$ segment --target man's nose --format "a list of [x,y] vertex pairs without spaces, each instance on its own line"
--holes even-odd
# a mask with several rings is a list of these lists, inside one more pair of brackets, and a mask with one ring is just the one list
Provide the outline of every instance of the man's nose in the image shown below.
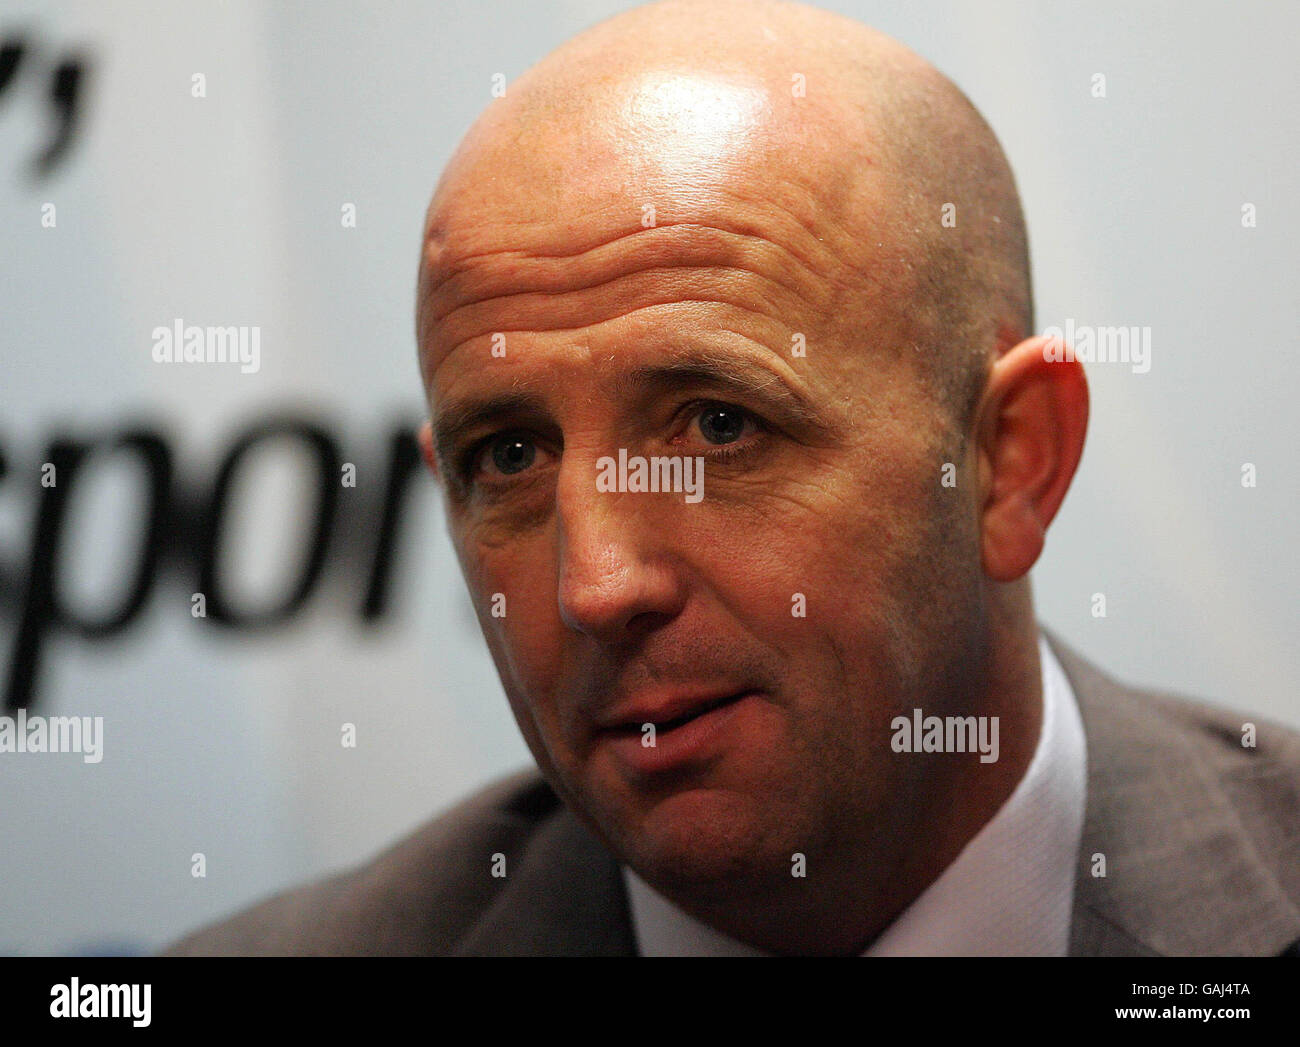
[[564,462],[557,485],[558,597],[560,616],[567,626],[608,645],[625,642],[661,626],[679,614],[685,602],[685,582],[672,545],[672,508],[664,501],[681,497],[665,493],[607,492],[597,490],[595,460]]

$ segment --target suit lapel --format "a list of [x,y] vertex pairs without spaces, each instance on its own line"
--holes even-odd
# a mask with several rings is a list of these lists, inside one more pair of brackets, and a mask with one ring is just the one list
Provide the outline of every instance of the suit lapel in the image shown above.
[[[1075,691],[1087,737],[1087,805],[1076,880],[1070,949],[1071,955],[1277,955],[1300,936],[1300,915],[1257,852],[1241,819],[1256,815],[1259,802],[1233,804],[1214,759],[1227,751],[1223,736],[1240,737],[1240,718],[1224,711],[1173,704],[1125,688],[1101,673],[1049,634],[1048,639]],[[1105,857],[1105,876],[1094,875],[1099,856]]]

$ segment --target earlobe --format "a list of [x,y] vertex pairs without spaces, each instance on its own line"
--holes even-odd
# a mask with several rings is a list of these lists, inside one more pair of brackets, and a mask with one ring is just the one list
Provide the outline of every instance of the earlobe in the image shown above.
[[1048,338],[1038,337],[1023,341],[1001,356],[992,368],[975,424],[981,483],[981,554],[985,573],[994,581],[1011,582],[1026,574],[1041,554],[1047,529],[1063,501],[1082,454],[1088,418],[1088,390],[1082,365],[1075,360],[1048,359],[1044,351]]
[[439,478],[439,470],[433,444],[432,426],[430,421],[426,420],[421,426],[418,433],[418,442],[422,456],[426,465],[435,478]]

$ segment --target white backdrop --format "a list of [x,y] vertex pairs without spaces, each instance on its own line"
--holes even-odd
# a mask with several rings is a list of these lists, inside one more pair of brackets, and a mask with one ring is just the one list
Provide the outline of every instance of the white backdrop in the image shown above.
[[[26,51],[0,101],[0,304],[5,360],[0,385],[0,574],[6,667],[12,658],[45,461],[55,436],[96,440],[141,423],[164,432],[182,489],[210,493],[217,465],[248,425],[299,408],[316,415],[359,476],[318,588],[279,631],[224,631],[191,615],[192,574],[166,569],[139,615],[116,635],[96,640],[47,631],[31,712],[105,717],[104,760],[92,766],[71,755],[0,754],[0,953],[148,949],[272,890],[362,859],[476,786],[529,760],[476,627],[432,491],[420,475],[406,501],[388,614],[368,626],[355,613],[370,556],[363,507],[382,490],[389,432],[422,417],[411,322],[420,219],[442,164],[490,95],[493,73],[512,79],[559,42],[626,3],[152,3],[0,2],[0,44],[22,38]],[[861,2],[825,4],[874,24],[927,56],[962,86],[1000,134],[1017,174],[1030,225],[1039,323],[1149,326],[1152,367],[1092,366],[1093,416],[1085,461],[1034,576],[1041,619],[1111,672],[1300,725],[1296,530],[1298,210],[1300,84],[1292,62],[1300,9],[1272,3],[901,4]],[[78,482],[61,546],[62,599],[88,614],[119,599],[134,563],[145,496],[127,459],[102,455]],[[224,539],[230,588],[251,602],[284,591],[303,539],[312,486],[299,458],[272,451],[249,458]],[[153,363],[151,330],[174,322],[261,327],[260,370]],[[87,60],[76,134],[61,164],[35,180],[29,162],[50,136],[49,77],[71,52]],[[357,748],[340,746],[342,723],[357,725]],[[191,876],[192,854],[205,854],[207,877]],[[178,532],[169,541],[182,558],[193,536]],[[1242,464],[1256,466],[1257,487],[1242,487]],[[1256,205],[1257,226],[1242,227],[1243,204]],[[1094,593],[1106,594],[1107,617],[1093,617]],[[42,227],[44,204],[55,204],[56,226]],[[355,229],[340,222],[347,203],[356,205]]]

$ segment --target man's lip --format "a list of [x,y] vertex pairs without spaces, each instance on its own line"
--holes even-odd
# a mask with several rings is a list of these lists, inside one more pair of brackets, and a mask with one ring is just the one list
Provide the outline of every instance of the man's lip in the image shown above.
[[740,698],[754,690],[744,687],[737,689],[715,689],[708,691],[666,693],[652,698],[642,697],[619,706],[600,720],[598,726],[602,732],[623,732],[640,729],[646,724],[654,724],[658,729],[686,717],[692,717]]

